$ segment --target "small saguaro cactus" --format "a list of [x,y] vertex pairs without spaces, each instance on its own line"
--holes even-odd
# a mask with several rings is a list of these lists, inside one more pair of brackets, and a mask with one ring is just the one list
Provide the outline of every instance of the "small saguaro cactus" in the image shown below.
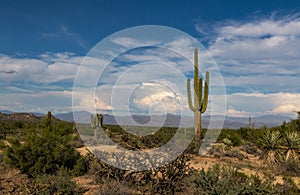
[[97,114],[98,125],[100,125],[100,127],[103,127],[103,115],[101,114]]
[[100,114],[97,113],[95,117],[92,115],[91,114],[90,123],[92,128],[101,127],[103,126],[103,116],[104,115]]
[[208,101],[209,85],[209,72],[206,72],[204,84],[204,95],[203,92],[203,80],[202,78],[198,76],[198,50],[199,49],[195,48],[194,53],[194,69],[195,67],[194,74],[194,105],[193,105],[191,92],[190,79],[187,79],[187,91],[188,103],[190,110],[194,112],[194,116],[195,134],[195,140],[196,144],[200,144],[201,134],[202,129],[201,122],[201,114],[205,112],[207,108]]
[[49,128],[49,130],[52,130],[52,115],[50,111],[49,110],[45,119],[44,123],[47,128]]

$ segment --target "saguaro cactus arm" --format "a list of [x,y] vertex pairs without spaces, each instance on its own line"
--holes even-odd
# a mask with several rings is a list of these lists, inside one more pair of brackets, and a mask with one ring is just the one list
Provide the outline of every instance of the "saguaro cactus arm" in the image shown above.
[[[201,102],[201,109],[199,110],[202,114],[203,113],[206,111],[208,103],[208,99],[209,87],[209,72],[206,72],[206,76],[204,89],[204,93],[203,100]],[[202,87],[201,89],[201,94],[202,92]],[[202,86],[202,81],[201,84]],[[202,93],[201,96],[202,98]]]
[[191,94],[190,83],[190,79],[188,79],[187,82],[187,89],[188,103],[190,110],[192,110],[194,113],[196,110],[197,109],[193,106]]
[[190,79],[187,80],[187,88],[188,104],[190,109],[194,112],[196,111],[200,111],[201,107],[202,103],[203,104],[201,99],[202,97],[202,78],[197,79],[198,81],[198,89],[196,90],[194,90],[194,96],[195,94],[194,100],[194,104],[193,106],[191,91],[190,83]]
[[104,118],[103,114],[101,114],[99,115],[100,119],[100,126],[103,127],[103,122]]

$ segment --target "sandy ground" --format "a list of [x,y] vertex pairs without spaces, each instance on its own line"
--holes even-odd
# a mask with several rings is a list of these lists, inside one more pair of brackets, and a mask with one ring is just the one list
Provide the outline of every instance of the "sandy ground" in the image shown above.
[[[262,176],[262,170],[267,170],[266,164],[256,156],[242,152],[248,157],[247,159],[239,160],[237,158],[227,157],[216,158],[212,156],[208,155],[202,156],[190,155],[191,159],[189,163],[192,168],[196,169],[200,169],[204,168],[206,171],[210,166],[211,168],[214,164],[219,163],[225,165],[238,165],[242,168],[239,170],[249,176],[251,175],[255,175]],[[82,186],[87,189],[90,189],[84,194],[88,194],[87,195],[95,193],[95,190],[99,190],[100,185],[95,185],[91,179],[85,176],[81,176],[76,178],[75,181]],[[281,176],[275,176],[275,180],[274,184],[283,184],[283,177]],[[84,147],[76,149],[83,155],[86,155],[90,151],[86,148]],[[299,189],[300,187],[300,177],[294,177],[292,178],[298,187]],[[115,148],[113,147],[107,147],[109,148],[105,148],[105,150],[112,150]]]

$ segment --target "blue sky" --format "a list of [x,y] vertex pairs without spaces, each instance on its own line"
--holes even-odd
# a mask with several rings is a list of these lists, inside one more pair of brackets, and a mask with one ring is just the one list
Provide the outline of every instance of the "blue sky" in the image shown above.
[[[72,111],[72,88],[76,72],[83,58],[99,41],[116,32],[131,27],[141,25],[161,25],[175,28],[189,34],[202,43],[215,60],[223,76],[227,94],[227,114],[233,116],[253,116],[267,114],[290,114],[300,109],[300,46],[300,1],[211,1],[134,1],[66,1],[1,1],[0,6],[0,22],[1,26],[0,39],[0,109],[17,111],[45,112],[49,109],[55,113]],[[99,108],[112,109],[109,98],[100,94],[97,98]],[[83,100],[77,109],[88,103]],[[166,94],[164,90],[160,88],[159,93]],[[185,42],[177,45],[184,47]]]

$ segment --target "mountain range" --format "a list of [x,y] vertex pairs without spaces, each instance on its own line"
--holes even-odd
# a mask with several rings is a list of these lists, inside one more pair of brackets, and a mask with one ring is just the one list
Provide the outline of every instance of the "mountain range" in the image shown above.
[[[121,116],[115,117],[112,115],[104,114],[104,124],[110,124],[117,125],[115,124],[124,125],[129,125],[140,126],[144,125],[151,126],[155,126],[178,127],[178,126],[185,127],[193,127],[194,123],[194,120],[192,116],[182,116],[169,114],[165,115],[153,115],[151,116],[143,115]],[[288,122],[294,118],[282,115],[265,115],[263,116],[255,117],[251,118],[251,126],[258,128],[263,126],[272,127],[280,125],[285,121]],[[223,128],[236,129],[241,127],[245,127],[249,126],[249,118],[243,117],[231,117],[225,116],[225,118]],[[90,123],[90,117],[93,114],[85,111],[79,111],[75,113],[76,121],[80,123]],[[202,124],[203,128],[207,128],[212,117],[215,122],[220,122],[224,117],[220,116],[212,116],[204,115],[202,118]],[[74,122],[74,117],[73,112],[67,112],[69,113],[56,114],[55,117],[61,120],[69,121],[70,122]],[[0,110],[0,113],[5,114],[13,114],[14,112],[6,110]],[[39,117],[46,115],[41,113],[29,113]]]
[[[153,115],[151,116],[143,115],[121,116],[115,117],[111,115],[104,114],[104,124],[136,125],[139,126],[139,125],[156,126],[160,126],[175,127],[179,126],[186,127],[193,127],[194,121],[193,117],[189,116],[182,116],[169,114],[161,116],[162,115]],[[265,115],[263,116],[255,117],[251,118],[251,126],[258,128],[263,126],[272,127],[280,125],[285,121],[288,122],[294,118],[282,115]],[[236,129],[242,127],[247,127],[249,124],[249,118],[243,117],[231,117],[225,116],[223,128]],[[83,111],[75,113],[77,123],[89,123],[90,119],[91,113]],[[221,121],[223,117],[221,116],[212,116],[204,115],[202,118],[202,127],[207,128],[212,117],[215,120]],[[69,121],[74,121],[73,114],[72,112],[54,115],[59,119]]]

